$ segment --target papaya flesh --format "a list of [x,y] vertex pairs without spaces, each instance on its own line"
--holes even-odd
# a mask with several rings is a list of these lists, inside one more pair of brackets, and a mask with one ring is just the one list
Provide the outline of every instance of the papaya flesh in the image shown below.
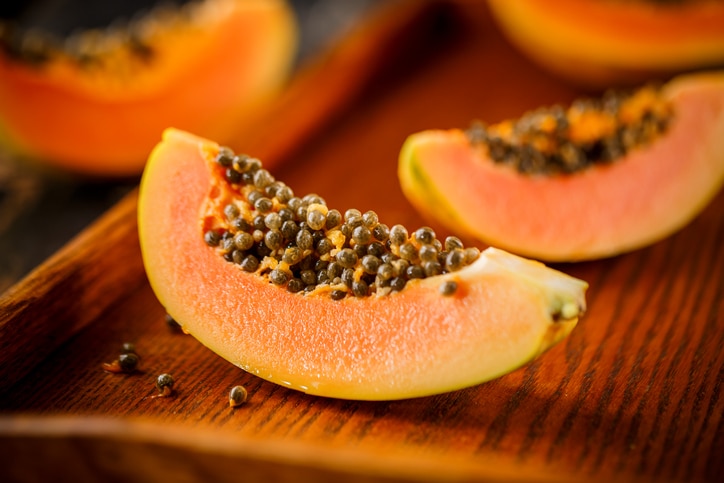
[[140,175],[149,153],[166,127],[175,125],[224,141],[231,140],[267,99],[280,88],[291,68],[297,43],[296,21],[291,7],[283,0],[203,0],[175,8],[159,7],[119,28],[86,29],[64,38],[32,31],[17,34],[7,25],[0,24],[0,120],[0,145],[15,155],[69,171],[87,175],[106,177]]
[[[496,162],[499,138],[476,141],[473,132],[456,129],[424,131],[411,135],[401,149],[398,174],[405,195],[426,216],[478,240],[524,255],[547,261],[572,261],[607,257],[649,245],[670,235],[689,223],[715,196],[724,182],[724,71],[679,76],[654,92],[642,89],[612,115],[577,110],[575,103],[557,125],[561,130],[560,138],[538,129],[539,138],[524,139],[515,134],[518,123],[508,121],[488,127],[488,132],[508,131],[507,149],[542,159],[542,170],[527,172],[511,162]],[[585,154],[604,156],[566,171],[560,161],[572,148],[585,161]],[[630,131],[643,139],[621,152]],[[623,119],[638,109],[641,113],[639,119],[628,126]],[[650,102],[654,110],[644,110],[640,107]]]
[[718,0],[688,1],[667,1],[647,0],[625,1],[575,0],[488,0],[491,10],[504,34],[523,52],[540,65],[562,77],[582,85],[598,88],[624,84],[633,84],[655,77],[666,77],[687,71],[724,67],[724,3]]
[[[585,310],[586,283],[536,262],[489,248],[461,268],[423,278],[410,278],[400,290],[372,289],[362,294],[355,289],[364,276],[359,264],[350,285],[340,279],[313,281],[306,289],[292,288],[292,279],[278,280],[273,272],[294,273],[295,261],[287,263],[286,255],[295,249],[286,240],[278,250],[269,250],[252,271],[220,248],[225,243],[211,237],[244,220],[254,220],[260,210],[273,218],[293,204],[282,183],[274,181],[276,193],[264,209],[258,195],[259,175],[248,186],[219,162],[225,149],[212,141],[170,128],[150,156],[140,184],[138,215],[142,255],[150,284],[163,307],[183,328],[211,350],[242,369],[279,385],[312,394],[346,399],[387,400],[429,395],[471,386],[512,371],[536,357],[569,334]],[[305,207],[307,217],[298,231],[310,230],[335,240],[332,250],[305,249],[305,256],[325,252],[315,261],[338,260],[343,250],[361,248],[371,254],[373,242],[361,241],[358,234],[340,236],[344,228],[313,228],[312,210],[327,210],[321,197],[310,195],[315,200]]]

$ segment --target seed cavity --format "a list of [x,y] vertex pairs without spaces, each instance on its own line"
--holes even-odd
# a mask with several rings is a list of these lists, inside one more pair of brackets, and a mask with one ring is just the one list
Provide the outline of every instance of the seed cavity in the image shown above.
[[236,155],[228,148],[222,147],[214,159],[220,190],[207,201],[204,242],[230,263],[238,265],[240,269],[266,279],[271,284],[301,296],[312,294],[324,294],[334,300],[380,296],[402,291],[412,282],[460,270],[476,260],[481,252],[476,248],[466,248],[458,238],[448,237],[442,242],[430,227],[421,227],[412,231],[398,224],[391,227],[381,222],[374,211],[363,212],[353,208],[342,211],[328,208],[324,199],[315,193],[300,197],[295,195],[292,189],[263,169],[260,161],[247,155]]
[[488,126],[481,122],[476,122],[465,132],[472,143],[484,147],[494,162],[511,166],[519,172],[526,174],[546,174],[571,173],[585,169],[595,164],[615,162],[634,150],[652,143],[666,131],[673,116],[673,107],[662,97],[660,86],[648,85],[636,90],[627,92],[614,90],[607,91],[600,99],[578,99],[566,111],[560,106],[540,109],[526,113],[517,120],[509,120]]

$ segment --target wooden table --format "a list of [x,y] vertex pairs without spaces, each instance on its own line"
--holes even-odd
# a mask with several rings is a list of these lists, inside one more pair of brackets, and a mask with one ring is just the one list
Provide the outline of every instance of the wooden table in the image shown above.
[[[590,283],[588,313],[570,337],[528,366],[486,384],[438,396],[390,402],[359,402],[313,397],[265,382],[228,364],[191,338],[169,327],[144,275],[135,223],[136,195],[134,191],[83,233],[0,298],[0,481],[239,481],[433,481],[717,481],[724,473],[724,402],[720,394],[724,377],[724,288],[724,193],[684,230],[648,248],[606,260],[555,266]],[[240,146],[265,160],[273,173],[300,193],[318,192],[335,208],[375,209],[383,221],[414,227],[425,223],[403,197],[396,179],[397,154],[406,135],[423,129],[467,126],[472,119],[494,122],[542,105],[567,102],[582,93],[539,70],[509,46],[496,29],[483,2],[441,1],[398,2],[369,19],[336,47],[303,69],[257,127],[240,135]],[[136,343],[142,370],[132,375],[114,375],[101,370],[128,340]],[[153,398],[155,376],[170,371],[178,382],[174,398]],[[235,384],[245,385],[251,395],[247,404],[234,410],[227,405],[228,389]]]

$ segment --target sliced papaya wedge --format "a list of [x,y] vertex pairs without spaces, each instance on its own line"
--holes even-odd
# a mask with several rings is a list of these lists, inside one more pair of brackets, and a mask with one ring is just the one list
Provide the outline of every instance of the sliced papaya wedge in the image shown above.
[[174,125],[222,140],[230,140],[253,114],[284,82],[292,66],[297,44],[296,21],[291,7],[283,0],[203,0],[180,7],[158,8],[120,28],[88,29],[63,39],[29,32],[24,35],[5,36],[0,23],[0,143],[16,155],[76,173],[109,177],[139,175],[149,153],[166,127]]
[[388,229],[373,212],[348,211],[343,214],[328,208],[319,195],[294,196],[291,188],[273,178],[254,158],[233,154],[213,142],[170,128],[151,154],[141,180],[138,211],[139,233],[144,263],[151,286],[163,307],[185,330],[223,358],[253,374],[286,387],[316,395],[348,399],[381,400],[423,396],[471,386],[512,371],[536,357],[570,333],[585,310],[586,283],[535,262],[493,248],[483,252],[462,246],[460,240],[449,236],[443,244],[427,226],[408,234],[399,224]]
[[681,229],[711,201],[724,183],[724,71],[678,77],[660,88],[646,87],[627,95],[611,94],[600,99],[580,100],[566,111],[559,107],[533,111],[516,120],[464,130],[431,130],[410,135],[400,152],[399,177],[405,195],[426,216],[483,242],[524,255],[548,261],[571,261],[607,257],[649,245]]
[[554,73],[579,84],[598,88],[622,84],[638,83],[653,77],[666,77],[686,71],[724,67],[724,3],[717,1],[663,1],[649,0],[627,1],[571,0],[489,0],[489,5],[502,30],[510,40],[533,60]]

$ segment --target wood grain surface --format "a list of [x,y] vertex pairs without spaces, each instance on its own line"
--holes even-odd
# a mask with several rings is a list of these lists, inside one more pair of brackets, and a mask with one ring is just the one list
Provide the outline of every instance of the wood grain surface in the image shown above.
[[[724,375],[724,192],[684,230],[646,249],[603,260],[554,267],[589,282],[588,312],[568,339],[526,367],[483,385],[432,397],[386,402],[345,401],[311,396],[268,383],[234,367],[164,321],[164,311],[145,280],[136,233],[136,192],[0,298],[0,481],[657,481],[719,481],[724,473],[724,402],[720,396]],[[275,119],[247,144],[270,158],[273,174],[299,193],[318,192],[334,207],[377,211],[383,221],[415,227],[426,223],[404,199],[396,179],[397,154],[407,134],[423,129],[467,126],[472,119],[494,122],[542,105],[567,102],[582,93],[537,69],[507,44],[496,29],[483,2],[403,2],[375,17],[304,74],[275,107]],[[100,368],[118,355],[123,342],[134,342],[141,359],[140,370],[130,375],[109,374]],[[155,398],[154,378],[163,371],[173,374],[177,382],[174,398]],[[249,402],[235,410],[227,405],[228,390],[239,383],[249,390]]]

